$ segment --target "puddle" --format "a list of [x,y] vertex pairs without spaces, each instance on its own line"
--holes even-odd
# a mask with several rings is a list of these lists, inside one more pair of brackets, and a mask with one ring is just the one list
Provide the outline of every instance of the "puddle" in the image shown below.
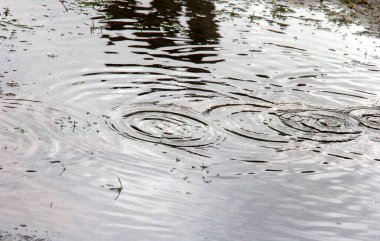
[[360,25],[353,13],[367,6],[342,5],[331,1],[199,1],[154,0],[150,1],[17,1],[3,0],[0,4],[0,174],[1,205],[0,240],[252,240],[289,240],[373,240],[378,238],[379,203],[380,111],[378,80],[380,75],[379,40],[372,25]]

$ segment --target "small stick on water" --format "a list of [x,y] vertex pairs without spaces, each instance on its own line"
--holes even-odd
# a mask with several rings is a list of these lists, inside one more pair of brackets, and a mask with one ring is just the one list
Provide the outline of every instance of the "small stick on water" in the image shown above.
[[73,128],[72,131],[73,133],[76,127],[77,127],[76,124],[77,123],[79,123],[74,120],[73,124]]
[[200,166],[201,168],[201,172],[205,169],[209,168],[207,167],[209,166],[205,166],[204,163],[205,162],[202,162],[202,166]]
[[68,10],[65,4],[65,0],[60,0],[61,3],[64,7],[66,11],[67,13],[68,11]]
[[118,176],[119,185],[120,183],[120,188],[118,189],[123,189],[123,188],[120,178]]
[[60,177],[66,170],[66,169],[63,163],[61,161],[60,164],[62,165],[62,169],[63,167],[61,174],[60,172]]
[[118,176],[118,180],[120,185],[118,188],[112,188],[109,190],[115,190],[119,193],[118,194],[114,200],[117,200],[120,195],[122,190],[123,190],[123,186],[119,177]]

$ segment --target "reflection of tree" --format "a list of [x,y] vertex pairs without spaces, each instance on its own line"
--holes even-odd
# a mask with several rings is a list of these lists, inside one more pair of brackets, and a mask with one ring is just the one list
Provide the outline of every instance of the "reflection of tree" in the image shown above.
[[[125,1],[116,1],[108,2],[98,10],[101,13],[107,18],[103,21],[105,30],[120,30],[131,29],[135,30],[134,35],[139,37],[158,38],[166,36],[172,37],[179,33],[187,35],[191,39],[190,44],[198,44],[217,43],[219,37],[218,30],[218,26],[215,20],[215,14],[212,13],[215,8],[214,3],[209,0],[152,0],[150,6],[143,6],[137,1],[131,0]],[[187,22],[188,29],[181,25],[180,18],[190,18]],[[156,48],[161,47],[156,40],[151,47]],[[164,46],[168,46],[167,40]],[[124,19],[121,21],[116,21],[119,19]],[[186,9],[185,13],[182,9]],[[146,38],[145,41],[149,42]]]
[[106,4],[98,10],[98,11],[106,16],[109,21],[106,21],[105,29],[110,30],[121,30],[129,28],[127,26],[132,24],[124,21],[115,21],[113,20],[122,19],[132,19],[136,18],[139,14],[135,11],[138,10],[137,3],[137,2],[133,0],[129,0],[127,1],[115,1]]
[[170,32],[178,32],[180,31],[182,27],[180,24],[179,19],[178,19],[181,15],[182,6],[180,2],[175,0],[153,0],[151,3],[152,7],[157,10],[158,19],[160,23],[160,25],[165,31]]
[[217,24],[215,20],[215,15],[213,12],[215,9],[214,3],[206,0],[188,0],[186,2],[187,12],[187,16],[191,17],[188,22],[189,26],[189,35],[195,44],[199,43],[203,44],[210,43],[217,43],[219,37]]

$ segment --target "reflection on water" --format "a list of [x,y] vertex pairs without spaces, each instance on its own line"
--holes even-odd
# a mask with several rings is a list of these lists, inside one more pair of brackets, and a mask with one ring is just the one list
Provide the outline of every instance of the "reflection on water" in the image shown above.
[[[166,58],[182,61],[189,61],[195,63],[214,63],[222,60],[207,61],[203,59],[209,57],[213,57],[217,55],[208,52],[216,50],[212,47],[202,46],[202,44],[217,44],[219,38],[217,21],[213,12],[215,8],[213,1],[200,1],[153,1],[148,4],[146,3],[134,1],[120,1],[105,3],[103,8],[101,3],[92,3],[101,5],[100,13],[104,14],[104,17],[100,17],[103,29],[113,31],[127,31],[131,34],[120,36],[116,36],[105,34],[101,37],[110,39],[108,45],[113,45],[120,41],[132,41],[130,47],[141,49],[140,51],[133,51],[136,53],[150,55],[151,57]],[[142,51],[145,49],[159,49],[166,47],[171,47],[161,53],[154,54]],[[182,20],[187,17],[187,22]]]
[[[154,0],[149,3],[150,6],[141,6],[145,3],[134,1],[116,1],[107,3],[98,11],[106,16],[106,20],[100,21],[105,24],[104,28],[108,30],[136,30],[141,32],[139,33],[135,32],[133,35],[141,38],[149,43],[149,48],[156,48],[168,46],[176,46],[172,44],[166,38],[179,36],[177,34],[186,34],[191,40],[188,44],[203,44],[218,43],[219,36],[218,32],[218,28],[213,11],[215,10],[214,3],[209,1],[173,1],[169,0],[157,1]],[[181,23],[180,18],[185,16],[189,19],[185,23]],[[185,28],[184,24],[188,25],[186,29]],[[185,12],[182,10],[185,8]]]
[[292,240],[377,240],[380,213],[377,207],[379,200],[378,178],[380,154],[379,67],[378,38],[358,35],[364,28],[351,24],[344,12],[331,2],[318,1],[296,6],[283,1],[216,1],[204,0],[82,1],[66,0],[58,3],[45,1],[5,0],[0,3],[0,158],[1,203],[0,239],[56,240],[276,240],[280,238]]

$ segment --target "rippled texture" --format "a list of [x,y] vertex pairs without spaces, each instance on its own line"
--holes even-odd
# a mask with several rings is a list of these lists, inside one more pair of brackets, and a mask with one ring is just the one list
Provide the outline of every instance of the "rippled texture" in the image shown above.
[[332,1],[289,1],[131,0],[105,1],[76,0],[53,1],[1,0],[0,5],[0,215],[0,239],[51,240],[378,240],[379,204],[380,118],[379,100],[380,86],[379,38],[364,35],[366,27],[350,23],[350,11]]
[[[96,131],[93,123],[89,123],[89,117],[85,121],[77,114],[81,111],[73,108],[70,109],[70,113],[65,112],[66,107],[61,105],[54,105],[54,108],[40,102],[42,101],[4,97],[6,98],[0,98],[0,109],[2,113],[1,118],[1,132],[2,146],[5,151],[4,154],[9,155],[15,159],[17,153],[25,158],[41,155],[48,158],[57,154],[63,146],[74,147],[78,150],[83,149],[75,143],[79,139],[86,138],[87,135],[95,135]],[[74,144],[72,138],[76,139]]]
[[271,121],[270,116],[267,110],[268,107],[263,106],[259,106],[252,104],[225,104],[227,105],[215,106],[205,112],[215,118],[215,121],[221,124],[225,130],[241,137],[258,141],[269,142],[277,142],[284,143],[288,142],[286,135],[273,129],[269,127],[267,121]]
[[173,147],[205,147],[213,144],[220,138],[211,124],[206,122],[199,116],[189,113],[180,109],[176,110],[173,108],[164,108],[157,106],[153,106],[150,108],[143,108],[131,109],[120,107],[114,108],[105,114],[106,122],[111,130],[122,136],[143,141],[161,144]]
[[361,132],[357,127],[356,121],[350,117],[336,111],[312,110],[298,110],[281,113],[272,113],[277,116],[281,122],[281,125],[274,125],[271,127],[281,133],[292,133],[300,139],[313,140],[320,142],[342,142],[354,140]]
[[352,109],[349,113],[353,116],[357,118],[360,123],[364,126],[375,130],[380,130],[380,108],[378,107],[360,107],[356,108],[352,108]]

